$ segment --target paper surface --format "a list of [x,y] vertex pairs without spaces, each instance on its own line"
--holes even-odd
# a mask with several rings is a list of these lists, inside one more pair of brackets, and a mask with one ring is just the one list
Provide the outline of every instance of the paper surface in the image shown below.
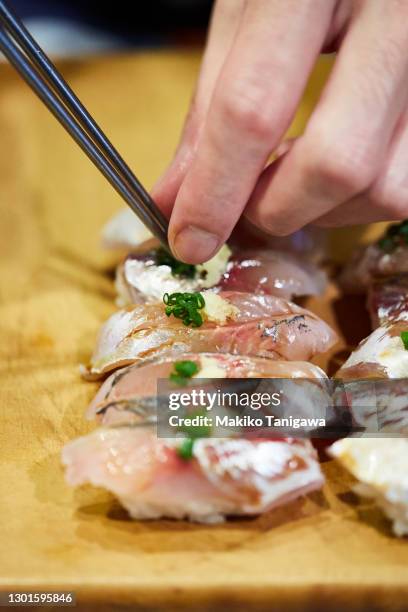
[[[358,501],[350,491],[350,479],[332,460],[323,466],[329,479],[324,491],[255,519],[235,520],[213,527],[166,521],[132,522],[108,493],[88,487],[74,491],[65,484],[59,454],[65,442],[95,427],[84,419],[84,412],[98,385],[81,381],[78,366],[90,356],[99,326],[115,308],[112,279],[107,272],[113,259],[99,248],[101,226],[122,204],[120,199],[31,93],[5,65],[0,68],[0,228],[0,544],[0,588],[31,589],[65,588],[75,590],[86,610],[103,602],[114,611],[127,604],[149,610],[171,609],[176,605],[206,609],[306,609],[349,608],[404,609],[408,595],[408,542],[393,538],[387,520],[368,502]],[[157,53],[90,61],[84,64],[66,64],[62,70],[90,110],[147,187],[161,174],[176,144],[198,66],[198,55]],[[365,333],[369,322],[355,317],[357,302],[340,300],[332,289],[324,303],[314,298],[308,303],[331,324],[341,322],[350,343]],[[299,130],[315,93],[312,86],[294,129]],[[344,233],[334,238],[338,245],[344,243]]]

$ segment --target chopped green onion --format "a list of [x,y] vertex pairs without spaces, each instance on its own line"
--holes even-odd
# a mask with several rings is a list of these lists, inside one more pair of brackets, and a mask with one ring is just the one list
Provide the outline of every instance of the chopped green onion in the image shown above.
[[403,331],[400,336],[406,350],[408,350],[408,331]]
[[190,438],[185,438],[181,443],[181,445],[177,448],[177,452],[180,457],[181,458],[186,461],[191,460],[193,457],[193,452],[194,440]]
[[[203,438],[209,437],[211,433],[211,426],[202,424],[204,425],[183,425],[179,427],[179,431],[185,433],[188,437],[192,439]],[[203,418],[207,414],[205,409],[198,409],[187,415],[192,418],[203,416]]]
[[[195,439],[209,437],[211,434],[211,426],[207,425],[184,425],[179,427],[179,431],[185,433],[188,437],[183,440],[177,450],[179,456],[185,460],[190,460],[193,456],[193,448]],[[198,416],[198,417],[206,415],[206,409],[198,409],[188,415],[192,418]]]
[[384,251],[388,252],[394,249],[394,241],[391,239],[393,238],[385,237],[381,239],[380,239],[378,243],[379,247]]
[[156,250],[155,259],[157,265],[166,265],[170,267],[173,276],[194,279],[196,275],[196,266],[191,264],[184,263],[177,260],[166,250],[161,247]]
[[405,220],[398,224],[394,224],[390,225],[386,231],[384,236],[378,241],[378,246],[383,250],[387,252],[392,252],[396,247],[404,245],[408,245],[408,220]]
[[177,318],[181,319],[186,326],[199,327],[203,324],[203,320],[202,316],[198,311],[204,308],[205,304],[204,297],[199,293],[185,293],[178,292],[170,294],[165,293],[163,297],[163,301],[166,307],[164,313],[168,316],[174,315]]
[[199,368],[197,364],[194,361],[187,360],[178,362],[174,363],[174,368],[179,375],[190,378],[198,372]]
[[177,362],[173,365],[175,371],[170,373],[169,377],[171,381],[181,386],[186,385],[189,379],[199,371],[198,365],[192,361],[187,360],[183,361]]

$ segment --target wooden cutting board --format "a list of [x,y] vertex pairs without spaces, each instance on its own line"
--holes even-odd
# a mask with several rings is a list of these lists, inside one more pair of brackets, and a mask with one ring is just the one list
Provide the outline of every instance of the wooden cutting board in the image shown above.
[[[83,419],[84,409],[98,387],[79,378],[78,364],[89,357],[99,325],[114,309],[112,280],[108,273],[113,259],[99,248],[100,228],[122,204],[114,192],[8,67],[0,66],[0,301],[0,585],[2,589],[74,589],[83,609],[112,609],[169,610],[176,609],[228,610],[407,609],[408,585],[408,542],[392,537],[387,520],[369,503],[360,501],[351,493],[349,477],[330,460],[323,465],[328,481],[323,491],[256,519],[232,520],[220,526],[204,526],[172,521],[132,522],[108,493],[88,487],[76,491],[65,485],[59,454],[64,443],[94,427]],[[163,53],[136,54],[63,65],[63,72],[141,178],[149,187],[169,161],[186,111],[199,60],[198,53]],[[364,335],[368,325],[358,302],[340,300],[332,288],[325,300],[313,300],[313,308],[343,330],[349,343]],[[299,133],[330,65],[322,61],[315,74],[291,133]],[[345,232],[333,235],[334,254],[341,259]],[[351,240],[363,232],[359,229],[347,234],[347,251]]]

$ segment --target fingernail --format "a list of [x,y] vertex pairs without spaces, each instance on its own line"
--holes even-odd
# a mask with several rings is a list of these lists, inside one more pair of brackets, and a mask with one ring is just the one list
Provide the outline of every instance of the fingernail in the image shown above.
[[187,226],[176,235],[172,242],[172,248],[177,259],[189,263],[196,264],[208,261],[215,253],[221,241],[218,236],[195,226]]

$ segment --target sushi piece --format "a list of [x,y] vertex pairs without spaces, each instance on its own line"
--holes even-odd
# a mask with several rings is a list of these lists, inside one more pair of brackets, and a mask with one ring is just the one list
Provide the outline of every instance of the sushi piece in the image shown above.
[[121,249],[130,250],[137,249],[140,245],[146,241],[153,239],[153,235],[139,219],[133,211],[128,208],[124,208],[107,222],[102,231],[102,245],[108,249]]
[[123,263],[118,266],[116,277],[116,287],[118,295],[117,302],[119,306],[149,302],[155,302],[160,301],[164,293],[185,292],[194,292],[213,287],[217,287],[226,272],[231,255],[231,251],[227,245],[223,246],[214,258],[204,264],[196,265],[186,264],[177,260],[162,247],[146,248],[142,244],[138,253],[132,253],[127,256]]
[[204,264],[194,266],[179,262],[161,248],[152,249],[144,253],[131,253],[118,268],[116,279],[119,306],[135,303],[152,302],[159,300],[164,292],[171,293],[177,291],[186,292],[199,291],[208,288],[225,291],[239,291],[273,295],[289,299],[300,296],[321,294],[325,290],[327,279],[325,273],[313,264],[291,253],[268,250],[256,250],[233,253],[225,244],[214,258]]
[[66,468],[66,478],[69,485],[76,486],[86,483],[105,488],[114,493],[133,519],[155,519],[166,517],[208,523],[222,522],[227,515],[257,515],[323,486],[323,478],[314,449],[309,440],[221,439],[204,438],[195,440],[188,458],[183,450],[184,441],[179,439],[159,439],[153,431],[135,427],[101,428],[70,443],[63,449],[62,460]]
[[392,523],[394,533],[398,536],[408,535],[408,440],[404,438],[346,438],[336,442],[330,447],[329,452],[336,459],[357,479],[358,483],[355,487],[355,491],[364,497],[373,498]]
[[394,319],[406,319],[408,322],[408,272],[377,280],[373,282],[368,291],[367,305],[370,315],[371,322],[374,329],[380,325],[385,324]]
[[193,354],[187,353],[177,356],[177,362],[174,357],[168,356],[154,360],[142,365],[137,364],[131,365],[116,371],[106,379],[89,407],[87,414],[88,419],[96,418],[105,424],[110,424],[119,422],[132,422],[135,418],[135,413],[129,408],[140,398],[155,397],[158,391],[157,384],[158,379],[168,379],[174,369],[175,363],[186,363],[195,365],[196,370],[192,378],[204,379],[209,378],[256,378],[299,379],[309,381],[313,381],[318,385],[322,384],[322,392],[327,376],[319,367],[307,362],[275,361],[267,358],[249,357],[237,355],[210,353]]
[[393,275],[408,272],[408,220],[401,223],[391,225],[387,230],[384,236],[376,243],[360,249],[356,251],[350,262],[345,268],[339,278],[339,281],[344,290],[351,293],[364,293],[373,280],[380,277]]
[[376,329],[365,339],[360,343],[337,373],[336,378],[344,379],[381,378],[401,378],[408,377],[408,320],[397,320],[380,326]]
[[342,384],[338,386],[334,398],[334,404],[349,413],[354,426],[369,434],[395,434],[399,435],[408,433],[408,321],[405,310],[392,317],[390,307],[385,317],[384,305],[380,307],[385,321],[362,341],[338,372],[336,378],[341,380]]
[[199,327],[190,327],[186,322],[166,314],[166,307],[161,303],[140,305],[117,312],[102,327],[88,370],[84,373],[90,378],[97,378],[112,370],[136,362],[142,362],[149,358],[187,352],[217,352],[300,361],[308,361],[316,354],[328,350],[337,340],[335,332],[321,319],[309,311],[278,297],[234,292],[223,292],[218,295],[205,291],[205,305],[200,316],[202,323]]
[[408,432],[408,378],[401,379],[359,379],[351,381],[345,381],[341,386],[337,387],[334,396],[334,402],[337,411],[340,406],[344,416],[349,416],[349,423],[352,431],[358,431],[359,435],[365,433],[371,435],[390,435],[407,436]]
[[288,252],[269,250],[259,250],[257,251],[246,251],[238,253],[232,255],[225,273],[219,284],[220,290],[239,291],[273,295],[287,299],[292,299],[293,297],[322,294],[326,286],[327,278],[325,273],[307,260]]

